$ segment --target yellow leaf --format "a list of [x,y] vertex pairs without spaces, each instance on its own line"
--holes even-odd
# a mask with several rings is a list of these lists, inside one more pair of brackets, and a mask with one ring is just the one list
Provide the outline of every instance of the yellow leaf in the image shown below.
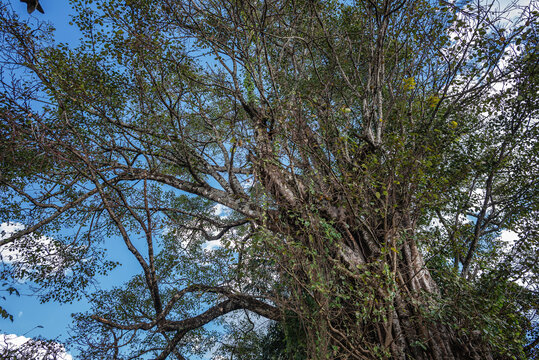
[[440,98],[434,94],[427,99],[427,101],[430,107],[436,107],[436,105],[440,102]]
[[416,84],[414,77],[409,77],[411,78],[407,78],[402,82],[404,82],[403,86],[405,90],[411,90],[415,88]]

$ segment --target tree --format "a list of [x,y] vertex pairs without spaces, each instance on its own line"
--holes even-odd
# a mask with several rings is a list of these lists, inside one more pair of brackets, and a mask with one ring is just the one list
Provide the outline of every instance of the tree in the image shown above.
[[0,355],[2,359],[11,360],[28,360],[32,359],[47,360],[67,360],[72,358],[66,355],[65,348],[61,345],[52,341],[40,339],[29,339],[22,336],[18,337],[13,335],[2,335],[2,339],[0,341]]
[[[16,221],[28,227],[0,241],[0,246],[14,246],[37,231],[55,237],[67,262],[82,266],[77,278],[34,276],[36,283],[45,282],[53,295],[87,285],[97,267],[84,263],[106,235],[119,237],[140,265],[143,273],[118,289],[94,294],[95,312],[77,316],[78,335],[74,340],[86,349],[82,358],[121,358],[122,350],[134,357],[149,356],[160,359],[205,351],[214,345],[215,335],[205,325],[239,311],[280,322],[285,336],[299,338],[309,359],[497,359],[523,357],[536,345],[526,337],[534,328],[530,313],[537,310],[536,267],[530,254],[537,254],[537,144],[537,6],[501,11],[492,4],[409,1],[218,0],[74,2],[79,11],[73,20],[85,36],[78,48],[53,43],[41,28],[33,29],[3,8],[2,17],[2,163],[0,183],[4,191],[2,221]],[[513,252],[503,251],[499,233],[509,230],[519,233]],[[217,251],[207,251],[207,241],[221,240]],[[519,276],[529,281],[525,286],[517,284]]]

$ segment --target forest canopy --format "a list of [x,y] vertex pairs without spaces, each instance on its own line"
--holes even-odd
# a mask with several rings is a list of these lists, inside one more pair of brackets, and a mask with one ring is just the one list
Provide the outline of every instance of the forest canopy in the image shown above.
[[[22,20],[8,5],[0,4],[0,224],[10,224],[12,231],[0,237],[2,289],[15,295],[20,278],[34,283],[43,301],[70,302],[85,295],[93,309],[75,316],[70,347],[78,350],[80,359],[195,359],[200,355],[217,359],[531,359],[538,355],[539,257],[538,31],[539,3],[502,5],[483,1],[375,0],[340,1],[336,0],[72,0],[73,20],[82,35],[79,45],[57,43],[49,25]],[[95,278],[118,266],[103,245],[108,241],[118,241],[139,266],[141,273],[109,290],[94,290]],[[12,316],[0,306],[1,317]]]

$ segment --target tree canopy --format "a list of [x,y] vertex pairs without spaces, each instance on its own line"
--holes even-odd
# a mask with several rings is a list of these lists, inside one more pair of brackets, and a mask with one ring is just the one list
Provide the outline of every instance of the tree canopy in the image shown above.
[[[81,359],[182,359],[209,354],[233,359],[525,359],[537,355],[539,192],[537,2],[522,6],[471,1],[385,0],[329,1],[315,0],[71,0],[78,13],[72,19],[83,35],[79,46],[56,43],[48,25],[25,23],[5,5],[1,5],[0,92],[0,223],[18,224],[0,240],[4,286],[16,291],[16,279],[27,278],[40,287],[43,300],[66,301],[88,295],[93,307],[90,312],[76,315],[71,346],[77,346]],[[140,266],[140,274],[113,289],[88,293],[96,274],[105,274],[115,266],[102,245],[106,238],[121,241]],[[8,251],[18,254],[16,261],[5,261]],[[502,235],[513,234],[511,243]]]

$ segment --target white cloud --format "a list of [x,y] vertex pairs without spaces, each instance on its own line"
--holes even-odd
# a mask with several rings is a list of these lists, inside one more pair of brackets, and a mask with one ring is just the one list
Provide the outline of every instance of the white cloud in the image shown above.
[[213,250],[224,247],[220,239],[218,240],[213,240],[204,242],[202,246],[204,250]]
[[25,360],[73,360],[73,357],[68,353],[63,345],[52,341],[36,340],[23,336],[19,336],[12,334],[0,334],[0,358],[11,358]]
[[231,211],[231,209],[221,204],[216,204],[212,209],[215,216],[223,217],[227,217],[230,215]]
[[242,182],[242,187],[247,190],[251,188],[254,184],[255,183],[254,178],[255,177],[251,177],[249,178],[248,178],[243,181]]
[[[517,28],[524,23],[526,11],[523,9],[527,7],[531,9],[530,0],[503,0],[496,3],[479,0],[477,4],[470,3],[460,11],[456,13],[456,22],[446,30],[446,34],[452,41],[451,45],[439,50],[448,60],[452,58],[465,58],[472,54],[468,53],[470,48],[464,44],[475,44],[478,40],[478,30],[477,26],[487,7],[491,5],[489,22],[490,26],[488,31],[502,38],[503,30],[506,29],[506,35]],[[514,86],[514,81],[511,81],[504,76],[502,80],[491,83],[490,94],[500,93],[500,91],[509,89]],[[499,76],[509,63],[507,57],[501,56],[495,68],[490,69],[491,72],[495,71]],[[514,56],[521,54],[517,46],[511,44],[505,49]],[[464,90],[464,88],[452,85],[450,88],[452,92],[458,92]],[[480,17],[478,14],[477,5],[483,9]],[[457,80],[463,80],[463,77],[459,75]],[[450,0],[449,3],[455,4],[458,2]],[[460,42],[463,46],[456,46]],[[477,83],[471,83],[469,85],[477,85]],[[481,115],[488,114],[486,112]]]
[[[59,252],[60,248],[56,242],[52,238],[45,236],[37,236],[32,233],[12,242],[0,247],[0,262],[10,265],[14,265],[28,272],[39,267],[46,267],[50,269],[49,274],[56,274],[60,271],[67,272],[63,275],[69,276],[69,269],[65,269],[65,263],[64,256]],[[24,224],[16,223],[0,223],[0,240],[4,239],[25,228]],[[20,282],[26,279],[20,278]]]
[[512,248],[515,244],[519,237],[517,233],[513,231],[509,230],[502,230],[500,237],[501,240],[505,243],[508,248]]

